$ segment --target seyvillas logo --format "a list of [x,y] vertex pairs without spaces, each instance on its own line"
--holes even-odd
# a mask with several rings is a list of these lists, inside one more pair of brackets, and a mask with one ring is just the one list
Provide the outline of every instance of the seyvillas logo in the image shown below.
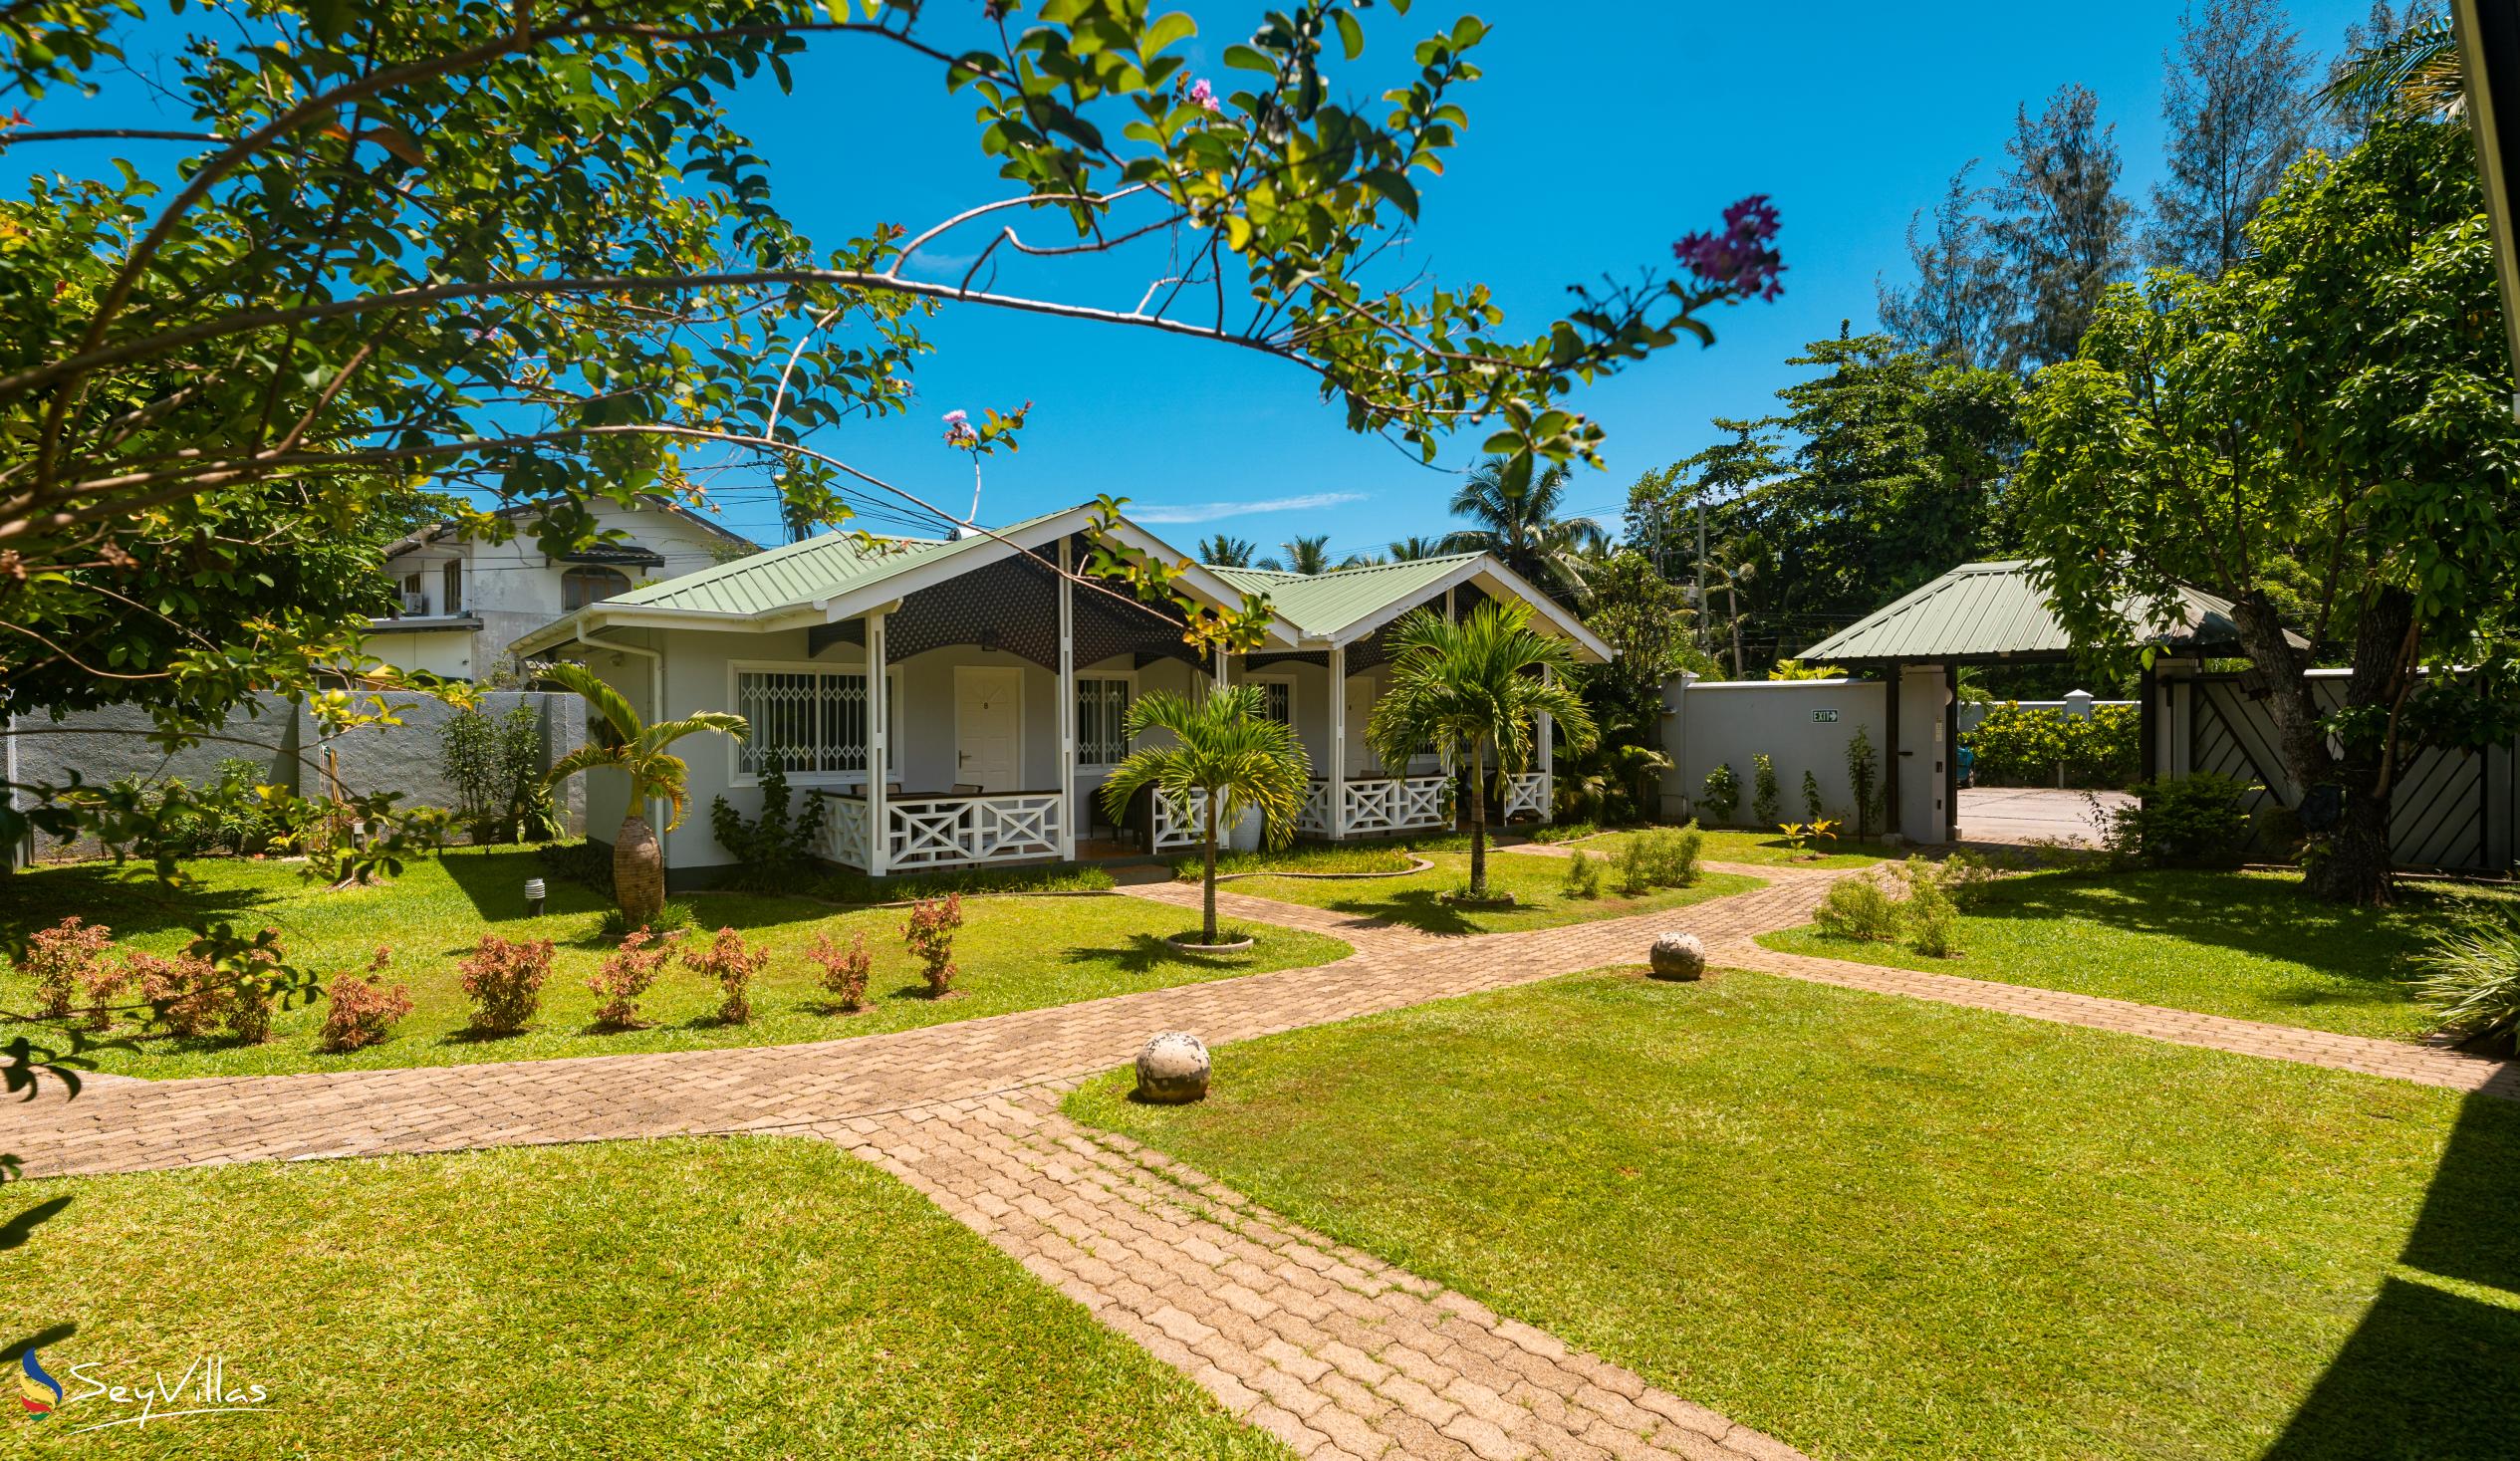
[[21,1355],[20,1399],[23,1409],[37,1421],[46,1420],[63,1401],[63,1387],[42,1366],[37,1350],[31,1347]]
[[255,1413],[265,1408],[269,1394],[262,1384],[232,1381],[224,1354],[197,1355],[178,1375],[153,1370],[119,1384],[113,1376],[114,1365],[95,1361],[66,1365],[73,1389],[68,1390],[47,1371],[37,1353],[30,1349],[21,1358],[20,1398],[23,1409],[36,1421],[68,1422],[64,1435],[127,1425],[142,1426],[179,1417]]

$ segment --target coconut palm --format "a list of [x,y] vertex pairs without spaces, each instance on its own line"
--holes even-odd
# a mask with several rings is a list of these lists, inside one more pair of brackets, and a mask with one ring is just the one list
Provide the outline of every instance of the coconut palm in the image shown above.
[[2450,16],[2442,14],[2409,22],[2405,27],[2339,61],[2320,99],[2348,114],[2361,117],[2397,116],[2401,117],[2464,116],[2465,80],[2456,36]]
[[1528,604],[1489,601],[1455,623],[1423,608],[1399,617],[1386,632],[1392,677],[1370,715],[1366,738],[1375,755],[1386,765],[1402,765],[1427,741],[1459,749],[1467,757],[1472,841],[1469,897],[1486,898],[1486,794],[1482,772],[1487,749],[1494,747],[1501,774],[1522,772],[1533,756],[1538,715],[1551,715],[1573,749],[1588,747],[1596,738],[1595,722],[1581,695],[1564,678],[1575,662],[1567,642],[1534,631]]
[[1389,560],[1394,563],[1416,562],[1443,556],[1448,552],[1441,539],[1414,535],[1407,538],[1389,543],[1386,549]]
[[1199,563],[1212,567],[1249,568],[1257,547],[1251,540],[1236,538],[1219,533],[1203,539],[1197,546],[1197,555]]
[[1216,850],[1218,826],[1233,826],[1255,807],[1262,813],[1265,837],[1274,848],[1289,844],[1310,789],[1311,763],[1292,727],[1265,716],[1263,691],[1255,684],[1214,688],[1198,699],[1157,689],[1131,704],[1125,729],[1132,740],[1156,729],[1170,733],[1172,744],[1148,746],[1134,752],[1111,773],[1101,795],[1116,823],[1139,789],[1150,786],[1179,803],[1196,802],[1200,809],[1204,884],[1202,942],[1219,943],[1216,903]]
[[[1280,545],[1281,556],[1262,560],[1259,565],[1263,569],[1309,576],[1316,576],[1333,570],[1328,550],[1328,534],[1296,538]],[[1335,566],[1343,568],[1355,566],[1358,560],[1351,558]]]
[[681,719],[646,724],[616,689],[580,664],[560,663],[548,667],[543,677],[585,698],[594,717],[594,739],[552,766],[546,781],[555,786],[569,776],[602,767],[625,771],[630,783],[628,810],[613,847],[614,886],[617,903],[631,926],[644,926],[660,912],[664,896],[662,861],[657,837],[643,816],[648,799],[662,797],[671,807],[666,832],[678,826],[684,814],[688,771],[686,763],[665,749],[683,737],[703,731],[716,731],[742,739],[748,734],[748,723],[741,715],[706,710]]
[[1443,542],[1446,552],[1488,552],[1534,583],[1583,592],[1582,559],[1606,547],[1609,538],[1601,525],[1587,517],[1560,518],[1569,481],[1565,467],[1553,465],[1535,472],[1524,486],[1512,485],[1505,457],[1489,456],[1472,469],[1449,506],[1453,515],[1469,519],[1476,526],[1451,533]]

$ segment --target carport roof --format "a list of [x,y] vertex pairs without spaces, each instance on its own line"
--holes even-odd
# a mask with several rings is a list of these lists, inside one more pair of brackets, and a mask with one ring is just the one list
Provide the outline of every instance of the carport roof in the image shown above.
[[[1964,564],[1802,652],[1805,663],[2067,658],[2077,647],[2031,576],[2031,562],[2016,560]],[[2229,602],[2195,589],[2182,588],[2170,617],[2158,620],[2138,605],[2121,607],[2135,637],[2183,652],[2235,656],[2243,652]]]

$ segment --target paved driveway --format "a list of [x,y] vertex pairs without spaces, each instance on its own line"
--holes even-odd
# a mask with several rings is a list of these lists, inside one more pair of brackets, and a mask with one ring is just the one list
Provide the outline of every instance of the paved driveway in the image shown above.
[[2009,788],[1964,788],[1959,791],[1959,837],[1970,842],[2026,844],[2036,840],[2058,840],[2090,845],[2097,841],[2090,799],[2096,797],[2104,809],[2131,803],[2134,799],[2126,793]]

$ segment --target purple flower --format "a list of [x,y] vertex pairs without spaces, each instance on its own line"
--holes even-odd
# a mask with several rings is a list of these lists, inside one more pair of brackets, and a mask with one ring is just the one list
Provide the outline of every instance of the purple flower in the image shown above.
[[1209,82],[1203,78],[1193,82],[1188,90],[1187,100],[1212,115],[1221,114],[1221,105],[1215,96]]
[[944,413],[941,419],[948,426],[962,426],[967,420],[967,411],[956,409]]
[[1673,245],[1673,255],[1692,275],[1738,298],[1774,300],[1782,294],[1781,275],[1786,266],[1772,244],[1779,227],[1778,213],[1766,194],[1748,196],[1724,209],[1722,229],[1718,233],[1691,232]]

